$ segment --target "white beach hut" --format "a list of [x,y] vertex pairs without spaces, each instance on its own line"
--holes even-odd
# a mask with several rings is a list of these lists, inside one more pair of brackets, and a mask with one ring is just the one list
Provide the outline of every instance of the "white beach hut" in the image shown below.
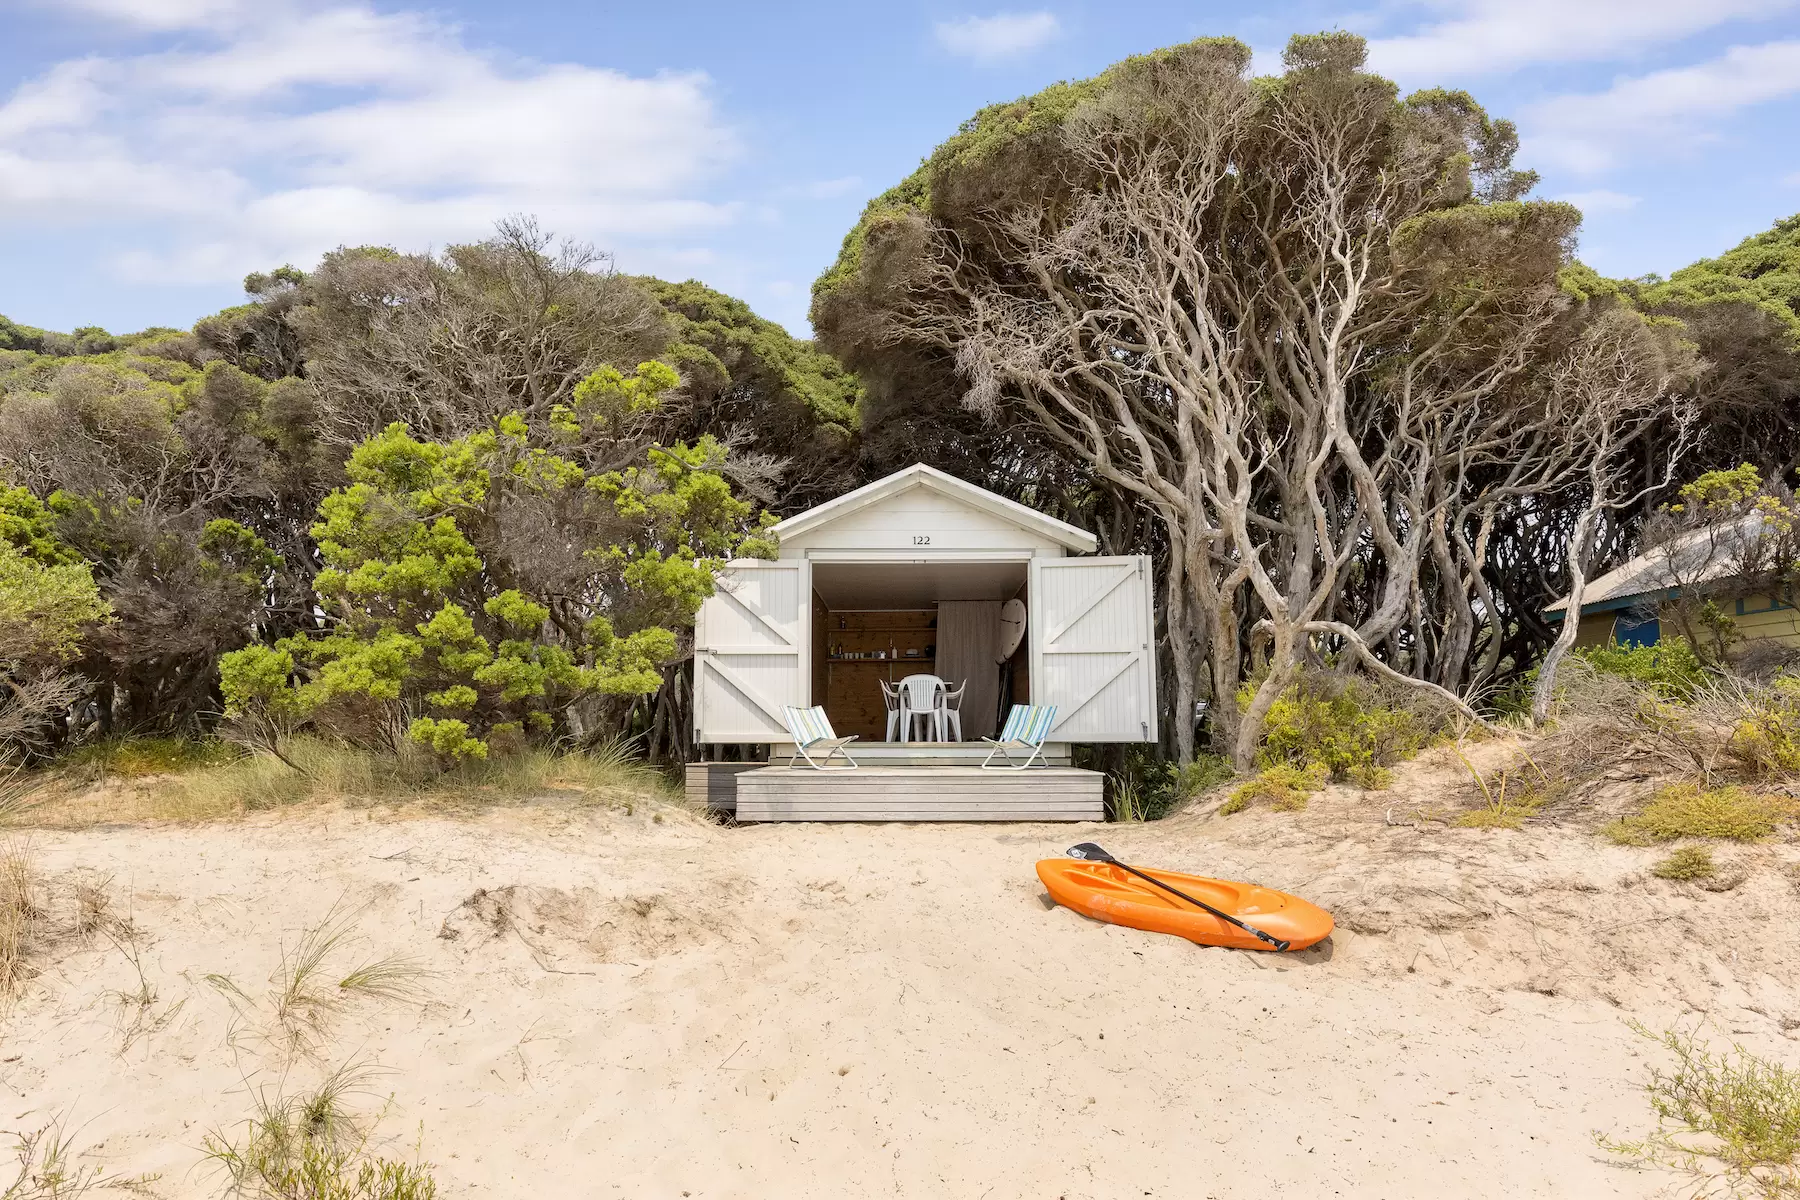
[[[792,748],[782,708],[821,705],[839,734],[861,736],[852,751],[868,770],[830,775],[789,770],[746,773],[742,765],[689,772],[716,799],[735,790],[740,819],[1092,819],[1100,815],[1100,777],[1068,768],[1070,742],[1154,742],[1157,730],[1152,584],[1147,556],[1097,557],[1094,535],[920,463],[779,523],[779,558],[735,561],[696,619],[695,740],[703,746],[768,745],[771,762],[786,763]],[[913,674],[933,674],[963,689],[961,742],[889,740],[882,686]],[[976,768],[1009,703],[1055,705],[1057,714],[1046,751],[1055,769],[1011,775]],[[1003,656],[1002,607],[1021,600],[1026,613],[1025,635],[1015,654]]]

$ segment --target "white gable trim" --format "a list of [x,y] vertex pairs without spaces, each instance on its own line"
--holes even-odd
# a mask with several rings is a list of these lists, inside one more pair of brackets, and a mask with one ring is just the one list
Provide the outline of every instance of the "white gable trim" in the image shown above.
[[924,464],[919,463],[778,523],[772,531],[783,540],[807,534],[914,488],[926,487],[1078,553],[1093,553],[1099,546],[1095,535]]

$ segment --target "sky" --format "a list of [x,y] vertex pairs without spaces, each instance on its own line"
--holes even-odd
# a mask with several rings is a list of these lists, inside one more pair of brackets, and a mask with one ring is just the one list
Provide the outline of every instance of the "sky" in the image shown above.
[[1538,196],[1575,201],[1585,211],[1580,256],[1608,276],[1663,275],[1800,211],[1800,0],[1374,0],[1370,4],[1100,0],[994,8],[951,1],[580,3],[570,0],[449,0],[434,4],[275,0],[0,0],[0,315],[48,329],[179,327],[241,300],[243,275],[287,263],[306,269],[333,246],[381,244],[416,252],[481,238],[507,215],[534,214],[545,228],[608,251],[619,270],[707,282],[806,337],[808,291],[868,199],[900,180],[979,107],[1094,73],[1128,55],[1201,36],[1234,35],[1256,49],[1257,72],[1276,71],[1289,34],[1343,28],[1368,37],[1372,65],[1404,88],[1460,86],[1521,128],[1519,164],[1542,172]]

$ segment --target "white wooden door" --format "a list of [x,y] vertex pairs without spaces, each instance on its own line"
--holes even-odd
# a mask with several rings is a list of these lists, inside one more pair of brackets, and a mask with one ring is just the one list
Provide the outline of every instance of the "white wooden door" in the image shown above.
[[810,564],[803,560],[738,560],[719,575],[714,595],[703,603],[697,615],[694,690],[695,736],[699,743],[767,743],[792,741],[783,718],[782,707],[810,705]]
[[1058,708],[1050,739],[1075,742],[1151,742],[1157,739],[1154,625],[1149,556],[1040,558],[1031,560],[1028,597],[1031,656],[1029,687],[1031,704],[1053,704]]

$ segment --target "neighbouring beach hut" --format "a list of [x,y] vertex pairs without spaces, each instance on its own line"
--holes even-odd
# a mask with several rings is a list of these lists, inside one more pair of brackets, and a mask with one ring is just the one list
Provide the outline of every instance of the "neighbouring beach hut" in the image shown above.
[[[822,706],[839,735],[856,734],[857,772],[755,771],[750,764],[694,764],[689,783],[725,807],[735,797],[739,819],[1095,819],[1101,815],[1100,775],[1068,768],[1070,743],[1156,741],[1157,729],[1153,587],[1148,556],[1096,557],[1094,535],[920,463],[777,524],[779,558],[730,563],[696,619],[695,738],[716,759],[719,746],[768,746],[770,763],[785,763],[793,752],[783,707]],[[961,739],[921,741],[908,729],[890,740],[884,689],[923,673],[960,689]],[[1053,770],[1009,773],[977,769],[992,737],[1015,702],[1057,707],[1046,752]],[[1009,654],[1003,618],[1023,609],[1024,635]]]

